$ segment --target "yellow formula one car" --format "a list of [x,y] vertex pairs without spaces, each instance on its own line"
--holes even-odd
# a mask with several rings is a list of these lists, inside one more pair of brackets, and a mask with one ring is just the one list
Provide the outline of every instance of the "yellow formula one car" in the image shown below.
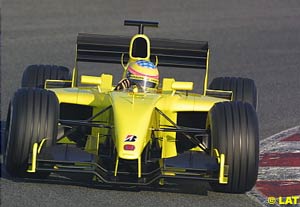
[[[14,95],[9,107],[5,136],[5,164],[7,172],[14,177],[29,177],[46,178],[50,173],[63,174],[76,173],[82,175],[90,175],[91,183],[142,186],[158,183],[163,184],[167,178],[201,180],[208,181],[214,190],[231,193],[243,193],[251,189],[256,182],[258,170],[258,124],[256,112],[257,98],[256,87],[253,80],[242,78],[223,77],[214,79],[208,87],[208,71],[209,51],[207,42],[163,39],[150,39],[144,33],[144,27],[158,27],[158,22],[125,20],[125,26],[138,26],[139,32],[131,38],[118,36],[108,36],[93,34],[78,34],[76,51],[76,62],[72,75],[67,67],[50,65],[30,65],[23,73],[22,86]],[[159,85],[157,65],[160,67],[193,68],[205,71],[203,90],[203,94],[192,93],[194,82],[181,82],[171,78],[164,78]],[[96,76],[78,75],[78,62],[118,63],[124,67],[124,79],[117,85],[113,87],[113,75],[107,74]]]

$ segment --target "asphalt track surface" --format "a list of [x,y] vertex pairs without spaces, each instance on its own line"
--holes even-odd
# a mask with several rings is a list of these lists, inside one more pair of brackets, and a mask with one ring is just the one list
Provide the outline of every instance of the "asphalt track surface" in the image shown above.
[[[123,19],[159,20],[160,24],[160,29],[146,29],[147,34],[151,37],[169,37],[182,39],[203,40],[209,41],[211,50],[210,73],[209,79],[220,76],[235,76],[251,78],[255,80],[259,93],[259,104],[258,113],[260,125],[260,137],[263,139],[283,130],[299,125],[300,121],[300,8],[300,1],[260,0],[245,1],[231,0],[222,1],[212,0],[208,1],[196,0],[182,1],[178,0],[152,1],[140,0],[124,1],[34,0],[9,0],[2,2],[1,11],[1,34],[1,121],[5,120],[9,100],[15,90],[19,87],[22,72],[28,64],[57,64],[73,68],[76,37],[78,32],[84,32],[119,35],[131,35],[137,30],[123,27]],[[27,182],[23,180],[11,181],[4,172],[1,182],[1,206],[157,206],[260,206],[245,195],[233,195],[211,192],[207,184],[183,182],[177,186],[159,190],[140,190],[96,189],[73,185],[54,184]],[[160,69],[161,77],[174,77],[179,80],[195,81],[195,91],[200,91],[201,73],[197,70],[167,69]],[[87,65],[84,70],[87,75],[91,72],[99,74],[104,72],[114,74],[114,83],[120,79],[122,70],[120,65],[100,65],[97,69]]]

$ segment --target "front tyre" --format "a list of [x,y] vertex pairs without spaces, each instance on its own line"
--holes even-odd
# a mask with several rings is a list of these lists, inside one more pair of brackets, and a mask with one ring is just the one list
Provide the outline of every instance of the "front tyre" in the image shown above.
[[31,152],[33,144],[40,141],[44,138],[47,138],[46,145],[51,146],[56,142],[59,112],[59,104],[55,93],[43,89],[33,88],[22,88],[16,92],[10,105],[9,113],[7,119],[7,123],[5,131],[6,149],[4,162],[7,172],[14,177],[24,177],[29,175],[27,172],[29,156]]
[[258,173],[259,143],[258,123],[256,113],[253,107],[249,103],[237,102],[222,102],[214,105],[214,107],[209,111],[208,118],[208,122],[211,133],[211,150],[216,149],[221,153],[225,154],[225,165],[229,165],[228,174],[228,184],[223,184],[211,183],[213,190],[222,192],[233,193],[243,193],[252,189],[256,182]]

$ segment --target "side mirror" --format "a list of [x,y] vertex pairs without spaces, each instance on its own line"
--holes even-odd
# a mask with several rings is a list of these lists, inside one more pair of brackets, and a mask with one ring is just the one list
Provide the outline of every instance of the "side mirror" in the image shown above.
[[106,74],[102,74],[100,77],[96,76],[92,76],[82,75],[81,78],[81,82],[82,84],[97,85],[99,92],[111,91],[113,87],[112,86],[112,82],[113,78],[112,75]]
[[183,90],[188,91],[193,90],[193,82],[182,82],[174,81],[176,82],[172,83],[172,89],[175,90]]
[[97,85],[101,85],[102,81],[102,78],[101,77],[93,76],[82,75],[81,78],[81,83],[84,84]]
[[177,81],[173,82],[171,87],[173,91],[172,94],[173,96],[177,90],[181,90],[186,91],[186,95],[188,95],[187,91],[189,91],[193,90],[193,82],[182,82]]

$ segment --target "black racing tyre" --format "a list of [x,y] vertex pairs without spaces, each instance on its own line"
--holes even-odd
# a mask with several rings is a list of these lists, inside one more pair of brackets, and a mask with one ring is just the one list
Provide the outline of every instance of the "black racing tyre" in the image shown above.
[[243,193],[252,189],[256,182],[258,173],[259,149],[259,139],[258,122],[256,112],[252,106],[248,103],[238,102],[222,102],[214,105],[214,107],[209,111],[208,118],[211,140],[211,150],[216,149],[221,153],[225,154],[225,165],[229,165],[228,174],[228,184],[211,183],[213,190],[222,192],[233,193]]
[[[23,74],[22,79],[21,86],[23,87],[27,87],[44,88],[45,82],[47,79],[56,80],[71,80],[71,75],[70,70],[66,67],[62,66],[50,65],[29,65],[25,70]],[[65,83],[60,87],[66,87],[70,86],[70,83]]]
[[257,89],[255,83],[252,79],[245,78],[225,77],[219,77],[214,79],[213,80],[209,85],[209,89],[218,90],[228,90],[233,91],[233,101],[238,101],[247,102],[251,104],[256,110],[257,106],[257,100],[258,102],[257,93]]
[[36,88],[21,88],[15,93],[11,102],[5,131],[6,149],[4,160],[6,169],[9,174],[14,177],[22,177],[31,176],[27,172],[28,164],[28,160],[34,143],[39,142],[44,138],[48,138],[44,146],[51,146],[56,143],[59,113],[59,105],[58,100],[54,92]]

